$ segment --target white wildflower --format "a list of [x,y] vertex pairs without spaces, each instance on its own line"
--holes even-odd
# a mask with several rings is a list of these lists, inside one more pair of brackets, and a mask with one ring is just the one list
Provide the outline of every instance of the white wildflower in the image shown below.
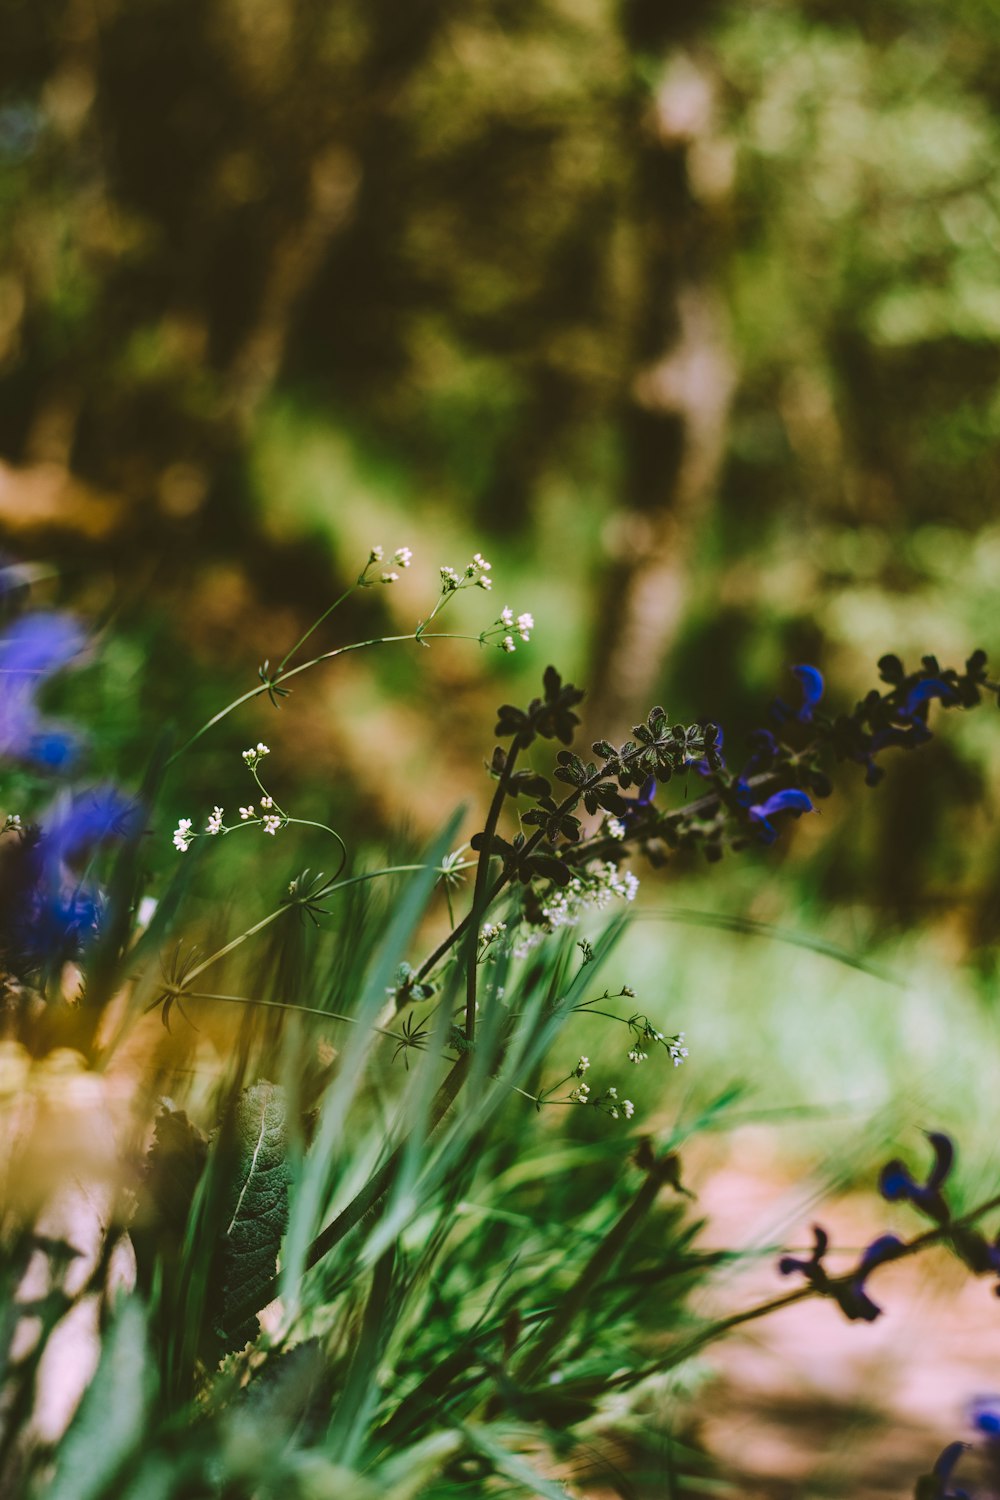
[[478,578],[477,583],[480,588],[487,591],[491,590],[493,586],[493,580],[484,575]]
[[263,827],[265,833],[274,836],[281,826],[282,820],[280,816],[274,814],[263,817]]
[[223,821],[223,808],[217,805],[207,820],[206,833],[210,835],[217,835],[222,831]]
[[626,1099],[622,1101],[622,1108],[626,1119],[631,1119],[634,1113],[634,1103],[630,1100]]
[[252,804],[247,806],[242,806],[239,808],[240,820],[247,821],[255,817],[255,808]]
[[643,1052],[636,1046],[631,1049],[628,1054],[628,1060],[633,1064],[638,1065],[647,1059],[647,1054]]
[[400,575],[395,570],[381,573],[381,582],[388,585],[398,581]]
[[512,636],[508,635],[507,634],[501,643],[501,649],[508,653],[513,653],[516,649],[516,647]]
[[498,623],[508,630],[512,629],[514,625],[514,612],[510,606],[505,605],[500,614]]
[[393,562],[398,565],[407,568],[411,565],[413,554],[411,549],[407,547],[401,547],[396,550],[393,556]]
[[606,815],[604,832],[610,837],[617,840],[624,840],[626,830],[624,824],[617,818],[612,815]]
[[173,835],[173,845],[181,852],[186,852],[195,836],[191,831],[192,819],[181,819]]
[[384,554],[382,546],[376,545],[371,548],[369,556],[369,566],[382,561]]
[[534,627],[534,621],[533,616],[529,613],[525,612],[518,616],[516,622],[516,627],[522,641],[528,642],[531,638],[529,633]]
[[261,807],[264,809],[271,809],[274,805],[272,796],[266,795],[261,798]]
[[590,1061],[588,1056],[582,1056],[579,1059],[575,1070],[575,1076],[580,1077],[590,1068]]

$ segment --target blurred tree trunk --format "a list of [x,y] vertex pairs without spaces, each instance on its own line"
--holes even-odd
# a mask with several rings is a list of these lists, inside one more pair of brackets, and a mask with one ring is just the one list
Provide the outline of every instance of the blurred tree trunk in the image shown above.
[[[730,168],[726,145],[716,134],[714,86],[709,59],[675,49],[670,38],[661,46],[657,85],[638,94],[634,109],[636,152],[632,216],[638,267],[635,295],[634,369],[623,403],[620,425],[624,453],[622,509],[609,536],[610,566],[602,629],[595,644],[595,672],[590,721],[604,733],[620,734],[650,706],[682,618],[699,527],[710,505],[723,459],[734,374],[724,310],[715,282],[717,226],[729,187]],[[649,47],[640,30],[632,44],[648,58]]]

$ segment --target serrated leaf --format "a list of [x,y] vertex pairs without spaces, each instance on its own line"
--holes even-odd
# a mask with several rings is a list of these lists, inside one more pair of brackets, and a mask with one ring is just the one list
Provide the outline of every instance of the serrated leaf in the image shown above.
[[235,1327],[229,1327],[228,1313],[269,1288],[275,1274],[279,1249],[288,1221],[289,1169],[287,1159],[286,1103],[283,1089],[263,1080],[242,1091],[234,1112],[235,1163],[225,1210],[225,1227],[221,1244],[223,1324],[216,1330],[227,1353],[242,1347],[260,1333],[256,1316]]

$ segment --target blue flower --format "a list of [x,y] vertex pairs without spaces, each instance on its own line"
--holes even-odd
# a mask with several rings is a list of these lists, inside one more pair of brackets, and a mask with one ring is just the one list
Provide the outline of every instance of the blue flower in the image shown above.
[[887,1201],[908,1201],[938,1223],[946,1223],[950,1217],[950,1211],[940,1190],[948,1177],[954,1162],[954,1147],[950,1138],[942,1132],[929,1132],[927,1136],[934,1154],[934,1161],[925,1183],[918,1183],[901,1160],[893,1159],[883,1167],[879,1177],[879,1191]]
[[812,720],[814,710],[823,697],[824,689],[824,679],[819,670],[813,666],[804,664],[795,666],[791,669],[793,674],[798,680],[800,688],[800,705],[794,710],[783,699],[775,699],[771,707],[772,715],[778,724],[792,720],[805,724]]
[[748,807],[748,816],[755,825],[758,838],[763,844],[772,844],[777,837],[777,830],[770,820],[775,814],[782,812],[790,812],[796,817],[813,810],[812,801],[806,793],[797,788],[789,788],[775,793],[763,802]]
[[101,844],[137,834],[141,808],[114,787],[105,786],[59,797],[51,807],[43,828],[31,827],[6,854],[0,874],[0,948],[9,967],[19,975],[30,975],[44,968],[58,968],[64,961],[77,957],[99,932],[105,904],[99,887],[84,873],[91,857]]
[[971,1407],[970,1416],[973,1427],[988,1440],[993,1441],[1000,1439],[1000,1396],[992,1395],[976,1398]]
[[641,787],[638,796],[621,798],[627,805],[627,810],[622,816],[622,821],[627,824],[640,816],[652,807],[657,789],[657,782],[655,776],[649,776]]
[[58,770],[67,765],[75,752],[75,741],[70,734],[45,724],[36,702],[37,692],[45,681],[80,652],[84,642],[79,626],[70,616],[58,613],[40,613],[19,617],[0,636],[0,755],[36,762]]

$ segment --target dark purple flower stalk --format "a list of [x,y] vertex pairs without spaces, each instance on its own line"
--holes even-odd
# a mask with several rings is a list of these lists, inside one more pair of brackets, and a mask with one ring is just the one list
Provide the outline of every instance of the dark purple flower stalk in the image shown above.
[[951,1215],[941,1190],[952,1168],[954,1160],[954,1147],[950,1138],[942,1132],[928,1132],[927,1136],[934,1154],[934,1161],[925,1183],[918,1183],[901,1160],[893,1159],[883,1167],[879,1177],[879,1191],[886,1200],[895,1202],[902,1201],[910,1202],[922,1212],[939,1224],[947,1223]]
[[814,1247],[809,1260],[785,1256],[778,1262],[781,1275],[800,1273],[818,1293],[833,1298],[849,1320],[873,1322],[881,1315],[882,1310],[869,1295],[865,1286],[866,1279],[876,1267],[898,1257],[904,1246],[896,1236],[886,1235],[875,1240],[865,1251],[857,1267],[848,1278],[831,1278],[823,1265],[823,1259],[829,1244],[829,1237],[820,1225],[813,1225]]

